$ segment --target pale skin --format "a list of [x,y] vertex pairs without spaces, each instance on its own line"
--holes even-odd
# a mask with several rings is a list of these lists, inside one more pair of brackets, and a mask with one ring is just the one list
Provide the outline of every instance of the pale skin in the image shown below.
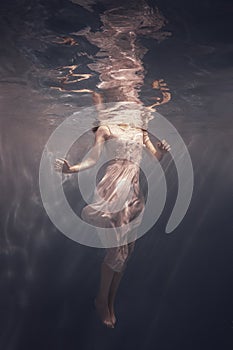
[[[99,290],[95,302],[96,309],[103,323],[110,328],[114,328],[116,320],[114,309],[114,304],[117,290],[119,286],[123,273],[112,270],[109,266],[102,262]],[[96,164],[101,154],[105,142],[110,136],[110,132],[108,127],[103,125],[99,127],[95,133],[95,139],[94,146],[91,151],[89,157],[80,163],[71,166],[66,159],[56,159],[55,165],[55,169],[66,174],[72,174],[90,168]],[[159,160],[162,158],[163,154],[169,152],[171,148],[169,144],[164,140],[158,143],[156,149],[151,141],[146,131],[143,131],[143,144],[149,151],[149,152]],[[119,124],[121,128],[127,128],[129,124]]]

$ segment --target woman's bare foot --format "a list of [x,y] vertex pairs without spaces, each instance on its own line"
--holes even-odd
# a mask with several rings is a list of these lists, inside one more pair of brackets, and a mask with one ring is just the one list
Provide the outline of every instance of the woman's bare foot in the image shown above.
[[116,321],[115,313],[114,310],[114,306],[113,305],[109,305],[109,309],[111,320],[113,325],[115,325]]
[[114,328],[114,323],[112,322],[112,318],[109,311],[108,305],[104,302],[101,301],[97,299],[95,299],[95,306],[98,314],[100,318],[103,323],[104,324],[109,328]]

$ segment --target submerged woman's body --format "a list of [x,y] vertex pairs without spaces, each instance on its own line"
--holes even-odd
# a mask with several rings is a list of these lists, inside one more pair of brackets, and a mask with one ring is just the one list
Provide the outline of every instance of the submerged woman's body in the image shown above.
[[133,251],[136,238],[136,229],[140,225],[144,208],[144,199],[143,194],[140,188],[139,179],[140,163],[142,151],[142,147],[146,147],[156,158],[160,160],[163,153],[169,151],[170,147],[165,140],[159,143],[157,150],[150,140],[147,131],[140,129],[142,128],[132,126],[126,123],[108,124],[99,126],[95,133],[95,142],[88,158],[76,165],[70,166],[67,161],[58,159],[56,162],[56,167],[66,173],[73,173],[90,168],[95,165],[100,156],[105,144],[112,156],[112,160],[107,167],[104,175],[96,188],[92,204],[85,207],[82,212],[82,218],[89,223],[104,230],[108,233],[108,229],[114,229],[115,239],[118,242],[116,247],[106,249],[106,255],[101,268],[101,274],[99,290],[95,302],[96,309],[103,323],[108,327],[113,328],[116,321],[114,309],[114,303],[118,287],[128,260]]

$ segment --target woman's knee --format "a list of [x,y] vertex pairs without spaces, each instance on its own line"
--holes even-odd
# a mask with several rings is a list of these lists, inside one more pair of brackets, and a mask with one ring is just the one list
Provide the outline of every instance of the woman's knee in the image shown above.
[[134,249],[134,242],[130,243],[119,248],[123,248],[121,250],[120,259],[122,266],[122,270],[124,270],[126,266],[128,261],[132,254]]
[[106,264],[111,267],[114,271],[119,272],[123,271],[125,268],[128,260],[133,252],[134,248],[134,245],[135,244],[131,243],[126,245],[114,248],[107,249],[107,252],[104,260]]

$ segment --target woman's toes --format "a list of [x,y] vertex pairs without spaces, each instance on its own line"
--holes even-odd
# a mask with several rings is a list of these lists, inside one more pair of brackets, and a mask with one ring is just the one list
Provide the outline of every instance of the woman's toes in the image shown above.
[[105,321],[104,324],[109,328],[114,328],[114,324],[113,323],[109,321]]
[[109,328],[114,328],[114,325],[112,321],[108,307],[109,306],[104,303],[100,302],[99,301],[95,299],[95,306],[98,314],[100,318],[104,325],[108,327]]

